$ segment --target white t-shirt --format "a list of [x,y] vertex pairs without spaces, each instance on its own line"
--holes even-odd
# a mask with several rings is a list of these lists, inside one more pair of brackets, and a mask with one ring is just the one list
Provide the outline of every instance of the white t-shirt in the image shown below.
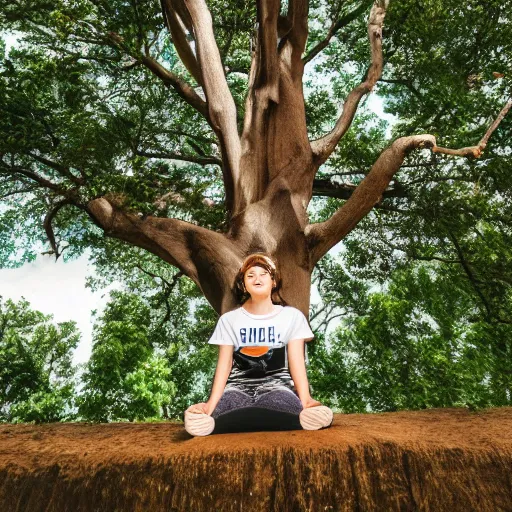
[[234,350],[233,365],[226,388],[235,387],[251,394],[269,391],[274,389],[276,385],[283,385],[294,390],[294,385],[289,373],[286,344],[291,340],[303,339],[307,341],[311,340],[314,336],[303,313],[294,307],[274,305],[274,309],[271,313],[264,315],[256,315],[248,312],[242,307],[224,314],[220,317],[209,343],[220,345],[232,345]]
[[303,313],[294,307],[274,305],[274,311],[265,315],[256,315],[248,312],[242,307],[224,314],[220,317],[214,332],[209,341],[210,344],[227,345],[233,345],[235,351],[242,347],[269,346],[277,348],[286,345],[290,340],[300,339],[311,340],[314,336]]

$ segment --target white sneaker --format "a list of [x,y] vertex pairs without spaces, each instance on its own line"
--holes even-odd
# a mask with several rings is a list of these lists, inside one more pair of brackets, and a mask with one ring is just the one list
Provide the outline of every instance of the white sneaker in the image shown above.
[[300,423],[304,430],[316,430],[331,426],[333,419],[333,413],[331,409],[326,406],[317,406],[303,409],[299,416]]
[[214,418],[204,413],[195,413],[191,412],[187,409],[184,416],[185,429],[190,435],[195,436],[206,436],[212,433],[215,427],[215,422]]

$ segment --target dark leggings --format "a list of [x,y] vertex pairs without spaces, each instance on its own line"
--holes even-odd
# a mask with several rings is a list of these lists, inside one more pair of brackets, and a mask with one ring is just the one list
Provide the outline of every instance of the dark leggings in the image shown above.
[[279,389],[273,390],[253,398],[248,394],[240,390],[234,389],[226,389],[212,414],[215,419],[234,410],[250,407],[266,409],[272,411],[276,411],[299,415],[303,408],[299,398],[292,392],[286,389]]

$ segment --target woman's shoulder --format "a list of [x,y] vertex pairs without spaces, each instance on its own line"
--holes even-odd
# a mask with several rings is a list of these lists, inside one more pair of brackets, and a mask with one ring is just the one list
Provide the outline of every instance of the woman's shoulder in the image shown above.
[[234,309],[224,313],[219,317],[219,321],[225,322],[229,323],[236,319],[241,317],[245,319],[247,317],[256,318],[259,316],[272,318],[273,317],[284,317],[295,318],[303,316],[303,313],[298,309],[292,306],[285,305],[287,306],[275,305],[276,312],[275,310],[272,314],[266,315],[253,315],[243,310],[245,309],[241,306]]
[[296,314],[298,313],[301,314],[303,313],[297,308],[292,306],[286,305],[285,307],[284,305],[284,310],[290,312],[290,313],[292,312]]
[[292,306],[288,306],[288,305],[283,307],[283,312],[291,317],[297,318],[295,317],[300,317],[304,316],[302,312],[298,309]]

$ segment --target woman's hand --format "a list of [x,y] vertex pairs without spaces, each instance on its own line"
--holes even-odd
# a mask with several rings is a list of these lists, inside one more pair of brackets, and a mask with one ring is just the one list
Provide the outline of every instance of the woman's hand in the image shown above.
[[192,405],[188,408],[188,412],[200,414],[206,414],[210,415],[209,408],[207,403],[200,403]]
[[319,401],[316,400],[311,397],[309,397],[303,401],[301,401],[304,409],[311,408],[309,407],[314,407],[322,405]]

